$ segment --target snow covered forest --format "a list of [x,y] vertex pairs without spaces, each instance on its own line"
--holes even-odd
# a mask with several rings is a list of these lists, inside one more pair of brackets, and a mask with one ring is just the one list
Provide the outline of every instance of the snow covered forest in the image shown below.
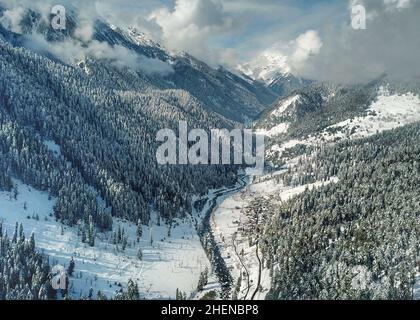
[[269,294],[272,298],[289,299],[411,299],[415,296],[413,291],[419,266],[420,247],[418,241],[420,226],[418,217],[420,208],[419,179],[419,151],[420,125],[416,124],[365,139],[337,144],[332,147],[322,147],[313,151],[314,157],[301,161],[292,169],[281,177],[285,185],[299,186],[336,177],[339,181],[317,189],[306,190],[293,201],[283,202],[276,198],[255,200],[254,206],[267,208],[272,215],[266,215],[261,238],[261,245],[265,260],[273,275],[273,285]]

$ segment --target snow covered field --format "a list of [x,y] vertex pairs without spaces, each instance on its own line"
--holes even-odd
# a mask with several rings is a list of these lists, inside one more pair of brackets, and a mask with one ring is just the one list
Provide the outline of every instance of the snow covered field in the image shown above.
[[[94,248],[83,244],[77,234],[76,228],[65,227],[58,223],[52,215],[55,199],[49,197],[47,193],[38,191],[14,179],[18,190],[17,201],[13,196],[13,192],[0,192],[0,218],[7,233],[11,236],[16,222],[23,222],[26,238],[34,231],[37,248],[50,256],[50,265],[60,264],[67,267],[71,258],[75,260],[75,272],[71,280],[70,292],[76,299],[82,294],[87,297],[89,289],[93,287],[95,295],[99,289],[110,298],[119,287],[120,282],[124,287],[130,278],[137,282],[143,298],[174,298],[177,288],[189,295],[196,289],[201,271],[210,266],[195,230],[193,219],[189,218],[182,221],[177,221],[178,225],[171,230],[171,237],[168,236],[169,227],[165,225],[157,226],[155,222],[151,227],[143,226],[143,236],[138,245],[136,241],[136,225],[114,219],[114,229],[119,226],[124,227],[128,240],[128,246],[124,253],[109,241],[110,234],[98,234]],[[142,262],[137,257],[137,252],[140,247],[143,253]]]

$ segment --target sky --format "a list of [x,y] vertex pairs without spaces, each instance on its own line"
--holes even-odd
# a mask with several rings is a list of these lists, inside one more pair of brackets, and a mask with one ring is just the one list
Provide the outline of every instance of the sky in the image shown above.
[[[255,60],[267,53],[284,56],[289,70],[296,75],[316,80],[325,80],[350,83],[368,81],[385,73],[398,78],[418,77],[418,58],[420,54],[420,41],[418,36],[420,12],[420,0],[240,0],[68,0],[0,0],[7,9],[7,17],[1,17],[0,22],[8,21],[9,25],[16,27],[22,12],[22,7],[35,6],[47,13],[50,6],[57,3],[74,6],[81,12],[81,25],[78,30],[81,39],[88,40],[91,35],[91,23],[95,18],[100,17],[118,26],[126,27],[133,26],[150,35],[170,50],[187,52],[203,60],[213,66],[222,65],[233,68],[240,64]],[[352,9],[356,6],[363,6],[366,13],[366,29],[356,30],[352,27]]]

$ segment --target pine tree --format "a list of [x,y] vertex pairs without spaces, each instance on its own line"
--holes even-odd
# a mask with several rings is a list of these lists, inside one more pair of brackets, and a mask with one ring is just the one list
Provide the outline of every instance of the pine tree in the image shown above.
[[74,259],[72,256],[71,259],[69,263],[69,268],[68,266],[67,272],[69,276],[72,276],[75,268],[75,264]]
[[137,226],[136,237],[137,235],[137,242],[139,242],[142,237],[143,232],[142,231],[142,224],[141,219],[138,219]]
[[16,222],[14,231],[12,241],[12,243],[17,243],[18,233],[18,229],[19,227],[18,222]]
[[35,249],[35,235],[32,231],[30,238],[29,243],[30,244],[29,247],[31,251],[34,251]]
[[94,228],[93,219],[91,215],[89,217],[88,237],[88,244],[92,247],[96,246],[95,245],[95,232]]
[[139,247],[137,254],[137,258],[140,260],[144,259],[143,258],[143,253],[141,249]]
[[201,292],[208,283],[208,268],[206,267],[204,271],[200,274],[199,280],[197,288]]
[[139,300],[140,298],[138,287],[137,283],[136,283],[131,279],[129,279],[127,289],[127,295],[126,293],[127,300]]
[[19,242],[22,243],[25,241],[25,238],[23,226],[22,222],[19,226]]

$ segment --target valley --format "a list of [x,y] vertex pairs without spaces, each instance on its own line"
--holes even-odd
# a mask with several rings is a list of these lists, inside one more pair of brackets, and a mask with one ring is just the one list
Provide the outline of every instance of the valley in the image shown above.
[[[74,7],[69,8],[67,17],[68,29],[58,34],[49,27],[42,9],[33,6],[13,12],[0,0],[0,299],[172,300],[420,300],[420,145],[420,83],[417,79],[400,79],[384,72],[357,83],[311,79],[293,73],[292,64],[312,59],[316,52],[306,45],[316,45],[317,51],[321,50],[317,32],[309,31],[284,45],[295,51],[289,57],[267,49],[238,65],[213,64],[182,50],[170,49],[136,27],[113,24],[98,14],[86,30],[79,30],[87,18]],[[224,144],[214,132],[240,139]],[[53,285],[57,276],[63,276],[60,289]],[[9,20],[19,14],[19,26]],[[250,170],[240,161],[262,170]],[[59,275],[55,270],[58,266],[65,272]]]

